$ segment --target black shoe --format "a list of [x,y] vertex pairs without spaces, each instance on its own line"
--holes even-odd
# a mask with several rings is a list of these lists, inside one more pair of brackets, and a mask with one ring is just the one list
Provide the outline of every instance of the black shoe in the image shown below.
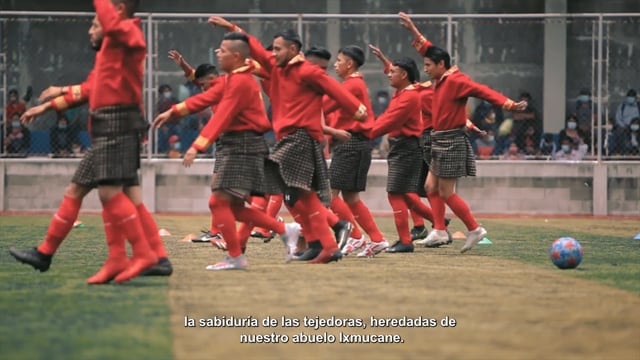
[[446,218],[445,216],[445,226],[448,227],[449,223],[450,225],[451,220],[450,218]]
[[386,252],[391,253],[404,253],[413,252],[414,250],[414,245],[412,244],[403,244],[399,239],[396,243],[386,250]]
[[205,243],[209,243],[212,239],[216,238],[221,239],[222,237],[219,233],[215,233],[215,234],[208,230],[202,230],[201,232],[203,233],[200,237],[194,238],[190,241],[192,242],[196,242],[201,243],[199,242]]
[[148,268],[140,273],[140,276],[170,276],[173,271],[172,266],[168,258],[160,258],[158,263]]
[[12,256],[21,263],[25,263],[30,265],[41,272],[45,272],[49,269],[52,259],[52,255],[47,255],[40,252],[35,248],[30,249],[26,250],[20,250],[12,247],[9,251]]
[[341,250],[346,244],[353,229],[353,225],[347,221],[341,220],[332,227],[335,237],[337,244]]
[[304,250],[300,256],[295,256],[294,254],[293,260],[300,261],[307,261],[311,260],[315,258],[319,255],[322,250],[322,246],[319,240],[315,240],[317,241],[312,241],[308,243],[308,247],[305,251]]
[[412,241],[420,239],[423,239],[427,237],[429,232],[427,228],[424,226],[419,226],[417,227],[413,227],[411,230],[411,239]]

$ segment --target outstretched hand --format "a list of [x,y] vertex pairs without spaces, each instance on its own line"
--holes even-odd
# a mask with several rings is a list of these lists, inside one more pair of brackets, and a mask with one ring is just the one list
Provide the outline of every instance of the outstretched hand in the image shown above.
[[526,109],[528,105],[528,102],[524,100],[518,102],[513,105],[511,110],[518,111],[522,111]]
[[233,28],[233,24],[227,20],[222,17],[216,16],[210,16],[207,22],[213,26],[217,26],[222,27],[228,30],[232,29]]
[[45,103],[45,104],[38,105],[28,109],[20,118],[21,123],[25,124],[26,125],[32,122],[34,119],[42,114],[47,111],[49,103]]
[[412,30],[416,28],[409,15],[404,12],[399,12],[399,15],[401,19],[400,22],[401,25],[406,28],[410,30]]
[[198,151],[194,147],[190,147],[185,154],[183,159],[183,163],[184,167],[190,167],[193,163],[197,155]]
[[39,102],[42,103],[48,100],[58,96],[62,95],[62,88],[57,86],[49,86],[47,89],[43,90],[38,99]]
[[371,44],[369,44],[369,48],[371,49],[373,53],[379,60],[385,64],[391,61],[388,60],[388,59],[381,50],[377,47]]
[[160,114],[154,119],[153,126],[154,128],[158,128],[174,118],[173,113],[171,109],[168,110]]
[[180,65],[183,63],[184,59],[181,53],[174,49],[170,50],[169,49],[168,55],[169,59],[170,59],[175,63],[178,65]]

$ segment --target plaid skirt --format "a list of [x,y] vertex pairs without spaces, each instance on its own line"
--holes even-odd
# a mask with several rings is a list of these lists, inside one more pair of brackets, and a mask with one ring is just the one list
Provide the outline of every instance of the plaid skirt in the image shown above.
[[101,184],[132,186],[139,185],[138,174],[140,163],[141,134],[127,134],[129,135],[99,136],[93,137],[91,147],[85,154],[74,174],[71,182],[90,188],[94,188]]
[[329,171],[331,188],[348,192],[362,192],[366,190],[367,175],[370,167],[372,158],[371,151],[370,140],[361,134],[354,133],[350,140],[338,144],[334,147],[332,159]]
[[434,131],[431,133],[432,143],[432,160],[430,165],[430,169],[436,176],[446,178],[456,178],[464,176],[476,176],[476,171],[475,160],[471,144],[466,133],[462,127],[458,129],[439,131]]
[[388,164],[388,177],[386,190],[390,193],[407,193],[416,192],[419,185],[420,177],[420,170],[423,162],[419,138],[402,136],[398,137],[389,138],[390,149],[387,160]]
[[324,205],[328,205],[331,201],[331,193],[329,183],[328,171],[323,151],[323,145],[311,137],[305,129],[298,129],[297,131],[284,137],[277,142],[273,151],[269,157],[271,161],[277,164],[277,170],[278,181],[283,191],[288,187],[298,188],[308,191],[316,191]]
[[256,132],[250,131],[226,132],[220,137],[219,142],[221,148],[216,150],[216,157],[215,170],[211,185],[213,191],[222,189],[231,190],[240,190],[252,195],[261,196],[265,194],[265,175],[264,166],[265,160],[268,154],[268,147],[262,135]]

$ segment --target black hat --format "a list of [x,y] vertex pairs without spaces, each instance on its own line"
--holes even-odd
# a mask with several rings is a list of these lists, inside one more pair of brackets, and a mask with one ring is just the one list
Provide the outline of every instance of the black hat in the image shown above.
[[633,97],[637,96],[637,92],[633,89],[631,89],[627,92],[626,96],[631,97]]
[[394,61],[392,64],[399,67],[403,69],[407,72],[409,81],[413,83],[420,80],[419,71],[417,66],[414,60],[408,57],[404,57]]
[[364,52],[360,47],[353,45],[349,46],[347,46],[340,49],[339,52],[349,57],[355,61],[358,67],[362,66],[364,63],[365,59]]

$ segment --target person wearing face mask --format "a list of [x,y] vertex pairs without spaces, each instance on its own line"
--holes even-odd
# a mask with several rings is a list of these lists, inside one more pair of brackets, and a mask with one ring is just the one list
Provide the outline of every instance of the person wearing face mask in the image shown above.
[[636,117],[630,121],[630,125],[626,130],[622,138],[623,154],[628,155],[640,155],[640,117]]
[[579,126],[579,122],[578,118],[576,114],[570,114],[567,118],[565,124],[565,128],[559,132],[559,138],[561,143],[564,138],[570,139],[572,143],[586,144],[585,138],[585,134]]
[[553,160],[571,160],[573,161],[582,160],[584,156],[584,152],[576,148],[576,147],[570,138],[565,138],[561,140],[561,144],[560,149],[553,156]]
[[75,141],[75,135],[71,126],[70,125],[68,120],[64,114],[60,113],[58,116],[58,120],[55,126],[49,131],[51,148],[52,153],[57,156],[64,156],[72,154],[72,145]]
[[18,113],[22,114],[26,111],[26,107],[25,102],[19,101],[19,97],[17,89],[11,89],[8,94],[8,101],[5,110],[6,115],[7,119],[12,119],[15,114]]
[[478,158],[484,160],[489,160],[494,152],[494,148],[496,144],[493,130],[489,130],[483,135],[479,137],[475,140],[477,150]]
[[29,150],[30,146],[30,131],[25,127],[21,125],[20,119],[21,113],[14,113],[11,119],[11,121],[8,127],[8,134],[5,140],[6,147],[6,151],[11,154],[27,154]]
[[630,89],[627,93],[625,98],[621,104],[618,107],[615,114],[616,128],[622,130],[628,128],[632,120],[640,116],[640,101],[638,100],[636,91],[634,89]]

